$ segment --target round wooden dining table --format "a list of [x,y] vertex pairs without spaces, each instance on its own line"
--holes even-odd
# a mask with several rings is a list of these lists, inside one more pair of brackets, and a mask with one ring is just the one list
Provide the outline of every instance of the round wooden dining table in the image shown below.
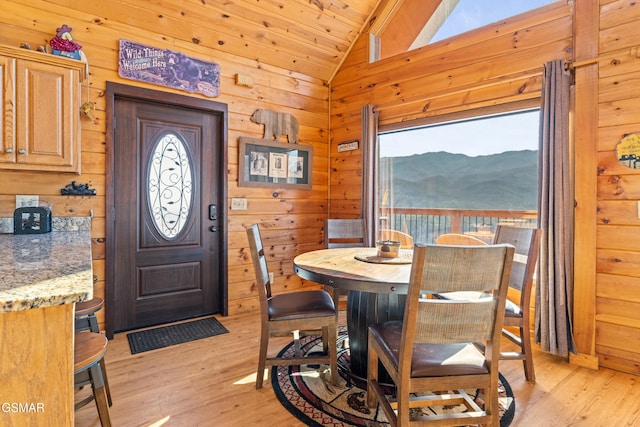
[[318,250],[305,253],[294,258],[294,271],[299,277],[336,288],[349,291],[347,303],[347,327],[349,339],[351,372],[356,378],[367,378],[367,345],[369,324],[403,319],[406,296],[411,268],[412,250],[401,250],[397,258],[378,258],[376,248],[357,248],[337,248]]

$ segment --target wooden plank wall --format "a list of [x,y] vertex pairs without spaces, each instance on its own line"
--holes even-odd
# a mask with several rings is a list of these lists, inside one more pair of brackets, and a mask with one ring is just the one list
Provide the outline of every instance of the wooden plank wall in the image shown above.
[[[0,216],[12,216],[16,194],[38,194],[41,200],[51,203],[54,216],[76,216],[94,214],[92,229],[94,268],[98,281],[95,286],[95,295],[104,296],[105,260],[105,98],[106,80],[167,91],[171,89],[120,79],[117,71],[118,40],[122,38],[157,47],[180,51],[192,57],[219,63],[221,69],[221,95],[214,100],[229,104],[228,134],[229,180],[228,198],[241,197],[248,199],[248,211],[228,211],[229,255],[229,313],[234,314],[257,309],[258,303],[253,269],[249,256],[244,226],[258,222],[262,228],[270,266],[276,277],[275,292],[306,286],[292,271],[292,258],[300,252],[322,247],[322,225],[327,215],[328,173],[328,85],[325,81],[304,73],[272,66],[234,54],[233,49],[218,50],[216,39],[194,40],[194,32],[208,34],[206,17],[191,13],[190,24],[179,24],[180,10],[176,2],[150,2],[146,0],[135,0],[112,2],[61,0],[2,1],[0,43],[16,46],[27,41],[33,49],[47,42],[64,22],[73,28],[72,35],[81,44],[90,64],[90,86],[83,88],[83,102],[89,99],[97,104],[96,121],[82,119],[82,175],[0,171]],[[259,107],[293,114],[299,122],[301,144],[314,146],[313,190],[277,190],[277,198],[274,189],[237,187],[238,136],[262,138],[262,126],[249,121],[249,117]],[[89,184],[98,191],[96,197],[61,196],[59,191],[73,180]],[[253,78],[254,88],[235,86],[235,73],[242,73]],[[331,72],[329,60],[319,60],[298,66],[321,68],[328,76]],[[227,31],[260,31],[254,28],[225,28]],[[103,310],[99,321],[104,329]],[[168,20],[176,25],[159,24]],[[259,54],[284,54],[273,51]],[[180,7],[190,7],[187,3],[181,2]],[[186,96],[186,92],[172,91]]]
[[640,224],[638,204],[640,197],[640,171],[620,165],[615,158],[616,146],[626,134],[640,132],[640,86],[638,78],[640,74],[640,32],[640,5],[622,0],[600,0],[598,82],[597,161],[597,219],[596,236],[597,240],[596,281],[596,335],[595,346],[600,365],[640,375]]

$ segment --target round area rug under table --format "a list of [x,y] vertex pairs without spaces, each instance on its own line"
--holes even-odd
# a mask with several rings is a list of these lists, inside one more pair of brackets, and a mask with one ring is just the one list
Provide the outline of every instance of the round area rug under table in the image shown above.
[[[335,427],[355,426],[364,427],[386,427],[390,426],[380,408],[368,408],[366,404],[366,390],[345,379],[342,371],[337,387],[330,384],[330,374],[328,365],[311,364],[298,366],[273,366],[271,374],[272,386],[277,397],[286,409],[306,425],[314,427],[328,426]],[[511,388],[503,376],[499,374],[500,427],[508,427],[515,416],[515,402]],[[349,348],[346,328],[340,327],[338,342],[338,362],[342,367],[349,366]],[[308,336],[301,338],[301,349],[305,354],[322,353],[321,337]],[[482,390],[466,390],[482,407],[484,398]],[[292,356],[295,352],[293,342],[280,351],[280,356]],[[464,407],[456,406],[441,409],[447,412],[461,412]]]

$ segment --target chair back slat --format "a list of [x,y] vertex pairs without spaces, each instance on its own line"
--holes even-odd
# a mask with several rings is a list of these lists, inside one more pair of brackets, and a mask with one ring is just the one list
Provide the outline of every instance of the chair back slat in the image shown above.
[[[434,299],[419,303],[418,319],[416,325],[415,343],[423,343],[444,344],[466,342],[477,342],[491,340],[493,333],[494,318],[492,314],[496,311],[497,298],[483,298],[485,299],[466,302],[451,300],[440,300]],[[441,321],[446,318],[446,322]]]
[[364,247],[368,246],[365,224],[363,219],[325,219],[325,248],[350,247]]
[[[448,344],[452,343],[492,341],[499,338],[503,316],[495,316],[504,311],[505,303],[513,257],[514,247],[507,245],[463,246],[415,245],[414,256],[405,313],[405,327],[415,325],[410,341],[416,343]],[[432,295],[457,291],[482,292],[484,296],[480,298],[447,300],[429,297]]]
[[[495,244],[510,244],[515,247],[514,261],[510,279],[510,287],[520,291],[524,291],[521,296],[521,304],[527,305],[532,284],[539,253],[540,236],[542,231],[540,229],[499,225],[498,224],[494,241]],[[526,297],[526,301],[522,300]]]
[[498,280],[502,273],[500,260],[504,255],[500,252],[487,250],[477,251],[477,248],[485,249],[489,245],[477,246],[430,245],[424,265],[422,280],[423,291],[434,294],[460,291],[491,292],[498,288]]
[[265,301],[271,297],[271,286],[267,264],[264,250],[259,229],[257,224],[254,224],[246,228],[250,250],[256,277],[256,283],[261,301]]
[[514,262],[509,286],[520,291],[522,290],[527,279],[526,277],[527,273],[527,261],[528,257],[525,257],[525,261],[521,259],[519,260],[514,259]]

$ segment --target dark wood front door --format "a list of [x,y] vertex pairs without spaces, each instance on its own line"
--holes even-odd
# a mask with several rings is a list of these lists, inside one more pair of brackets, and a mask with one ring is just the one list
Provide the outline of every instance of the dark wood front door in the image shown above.
[[[211,109],[207,110],[183,104],[189,97],[165,94],[161,101],[119,95],[113,95],[112,175],[107,177],[112,186],[107,209],[107,246],[111,259],[107,260],[108,277],[107,286],[107,334],[126,330],[220,312],[226,299],[226,233],[223,228],[226,208],[226,105],[223,112],[215,109],[223,104],[210,102]],[[132,89],[140,96],[154,91]]]

